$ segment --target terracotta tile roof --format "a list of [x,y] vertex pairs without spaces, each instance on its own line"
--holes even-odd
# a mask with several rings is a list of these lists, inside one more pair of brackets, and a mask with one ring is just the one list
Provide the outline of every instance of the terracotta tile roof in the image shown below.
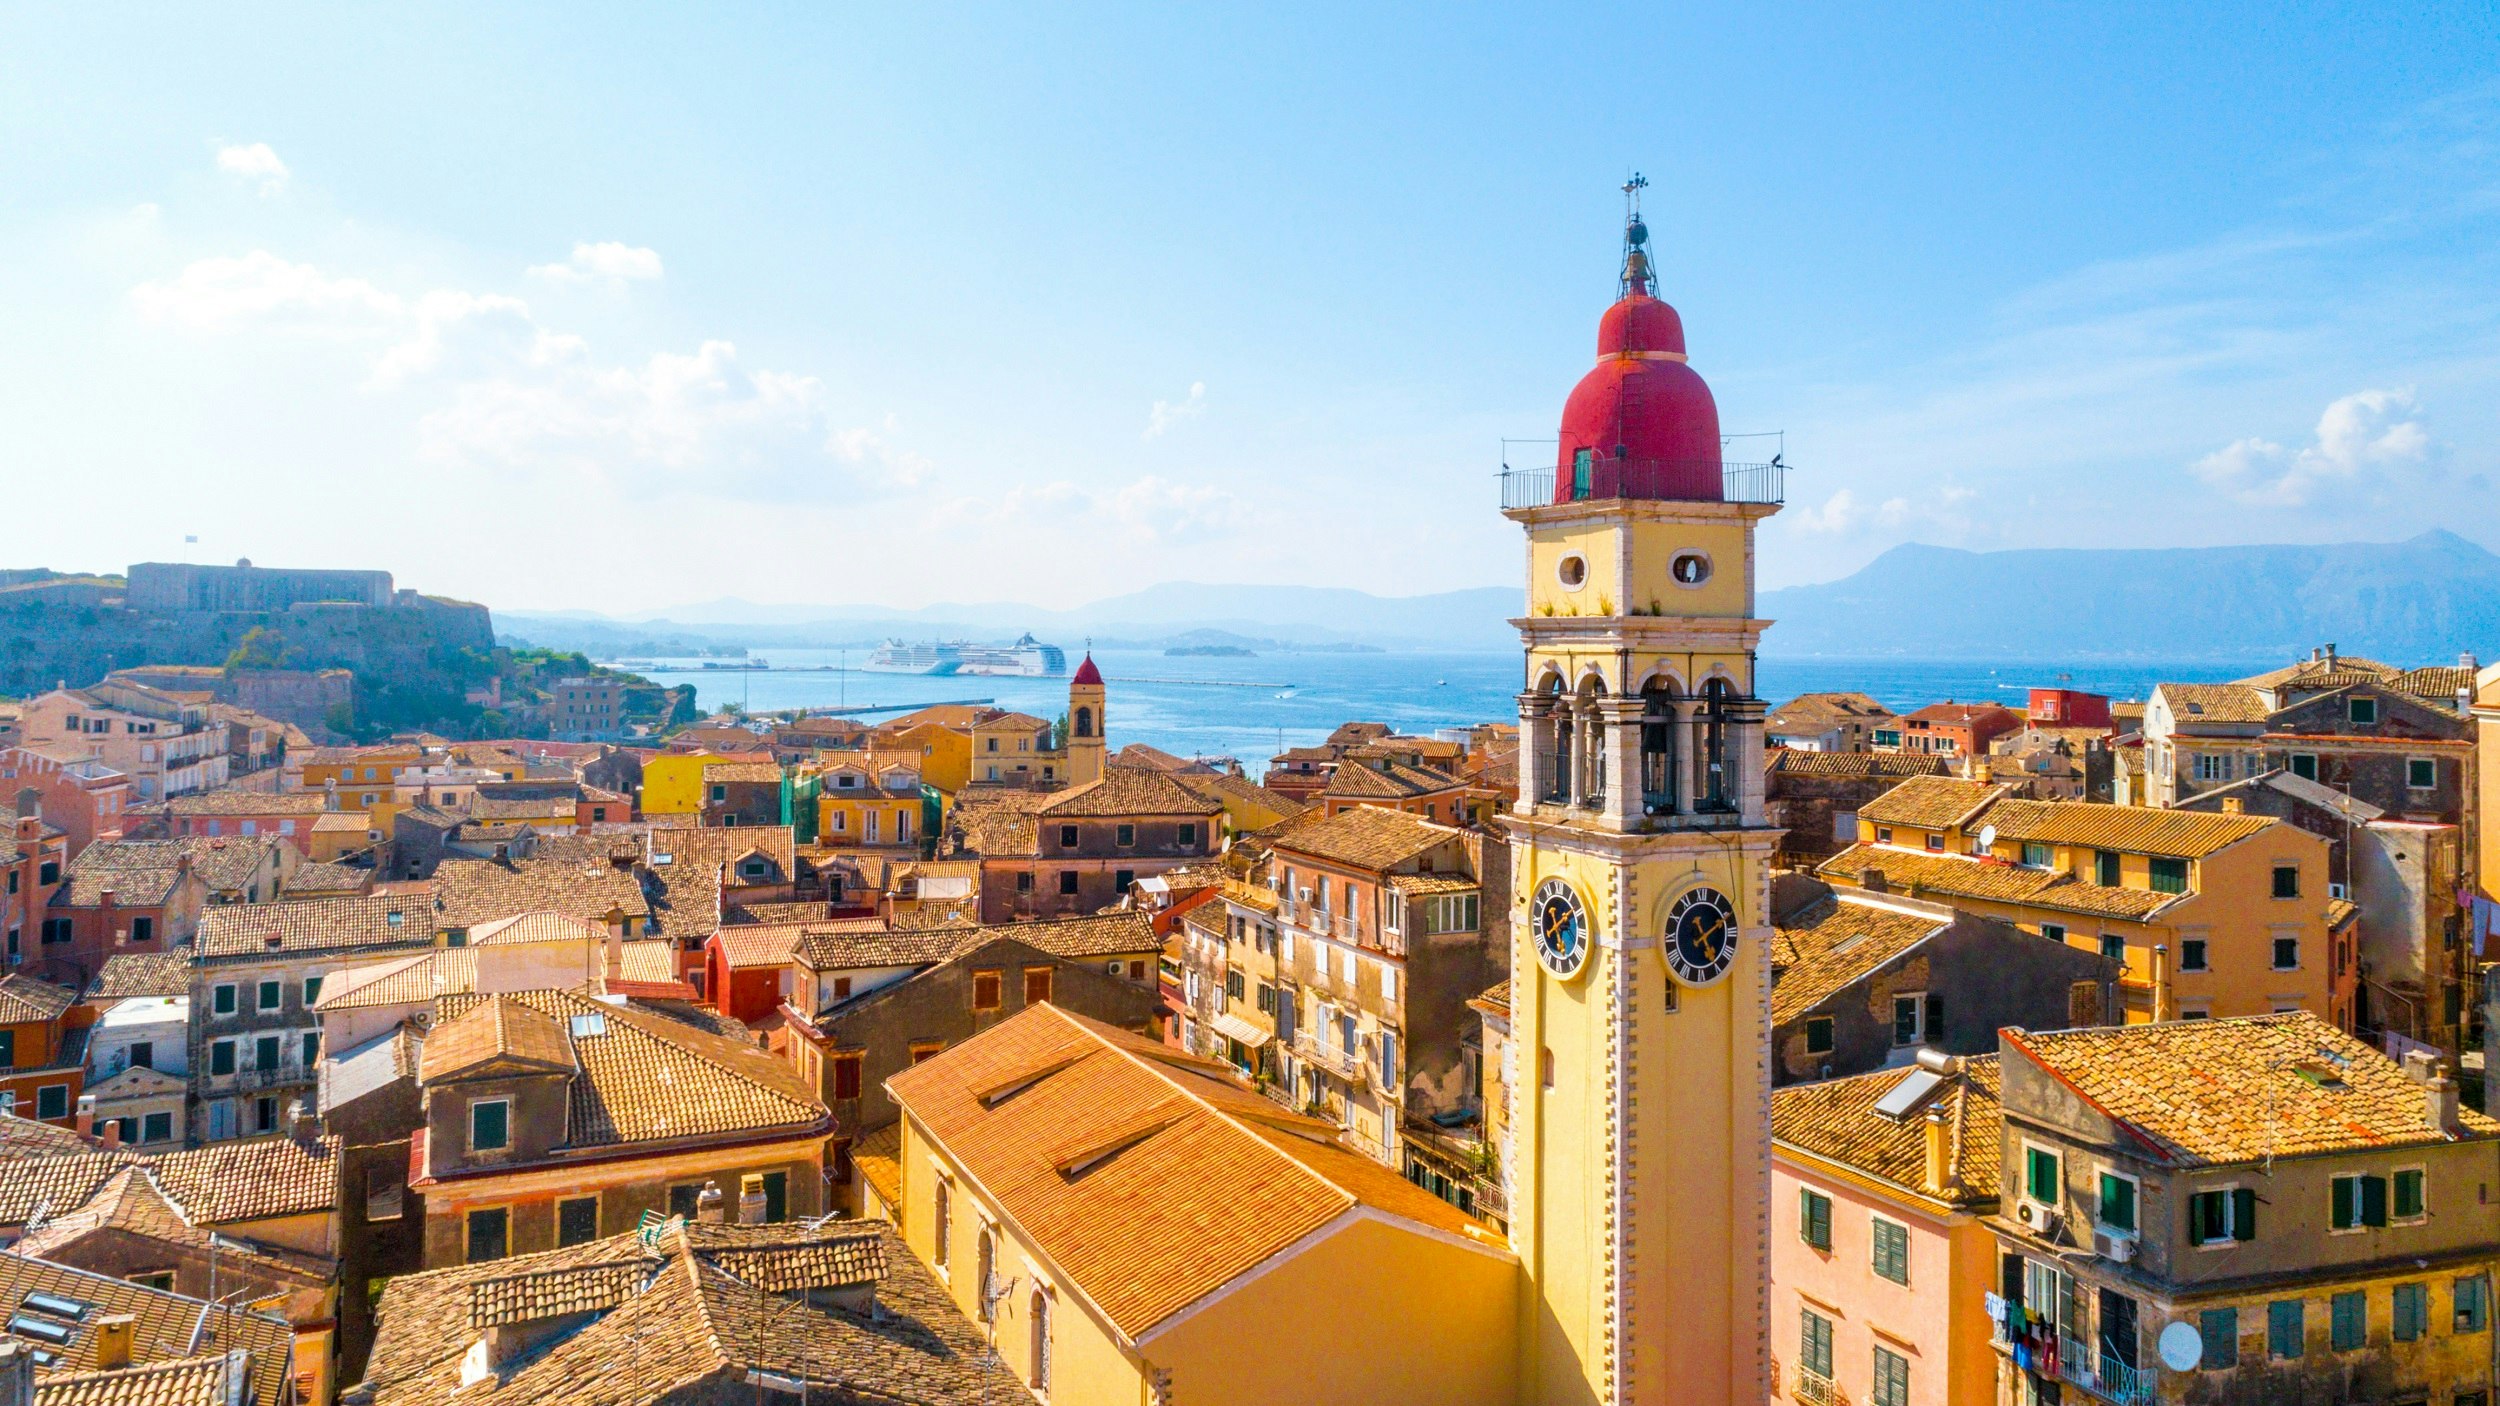
[[[802,1381],[811,1400],[961,1405],[1032,1398],[888,1225],[866,1224],[681,1225],[647,1247],[630,1235],[498,1261],[393,1277],[384,1293],[367,1381],[382,1406],[633,1406],[656,1400],[745,1399],[759,1379]],[[515,1315],[572,1303],[595,1315],[587,1325],[557,1337],[506,1370],[463,1386],[462,1361],[479,1337],[475,1306],[483,1302]],[[802,1289],[861,1289],[874,1282],[875,1313],[804,1295]]]
[[2325,923],[2330,932],[2339,929],[2358,915],[2360,910],[2358,904],[2348,899],[2337,899],[2331,898],[2325,911]]
[[1912,753],[1810,752],[1774,747],[1767,752],[1766,771],[1787,775],[1874,778],[1892,776],[1945,776],[1949,769],[1941,757]]
[[89,994],[91,999],[157,996],[170,997],[188,995],[190,979],[190,953],[179,950],[155,953],[126,953],[107,957]]
[[1271,810],[1283,818],[1295,815],[1305,808],[1302,803],[1244,778],[1227,774],[1200,775],[1194,774],[1176,774],[1174,779],[1207,802],[1228,809],[1234,805]]
[[0,977],[0,1025],[56,1021],[81,996],[78,991],[15,973]]
[[1111,910],[1091,915],[981,926],[965,937],[965,945],[974,945],[1004,934],[1058,957],[1077,960],[1160,951],[1160,940],[1154,935],[1151,917],[1142,911]]
[[1901,716],[1906,720],[1919,720],[1933,723],[1968,724],[2002,714],[2019,719],[2022,714],[2001,705],[1990,703],[1982,704],[1946,702],[1928,705]]
[[2331,659],[2314,657],[2235,681],[2253,688],[2277,688],[2290,682],[2308,686],[2315,681],[2333,679],[2343,682],[2391,680],[2402,672],[2391,665],[2361,656],[2338,654]]
[[[122,1232],[162,1243],[190,1247],[205,1255],[211,1248],[212,1230],[194,1221],[159,1184],[148,1166],[134,1165],[115,1172],[89,1201],[65,1214],[48,1217],[12,1247],[16,1252],[40,1259],[63,1259],[66,1249],[102,1232]],[[336,1274],[337,1264],[328,1257],[223,1238],[216,1248],[221,1257],[305,1288],[326,1285]]]
[[0,1226],[24,1225],[40,1213],[62,1212],[85,1203],[113,1174],[141,1160],[136,1154],[127,1151],[103,1152],[84,1148],[76,1151],[46,1151],[0,1160]]
[[1869,723],[1893,716],[1892,711],[1870,696],[1861,692],[1840,691],[1802,694],[1773,709],[1766,719],[1765,728],[1768,732],[1820,732],[1849,723]]
[[1500,1241],[1446,1203],[1336,1142],[1334,1127],[1290,1113],[1232,1078],[1224,1068],[1042,1003],[888,1080],[888,1089],[950,1160],[976,1179],[1001,1210],[1130,1339],[1237,1280],[1242,1274],[1361,1205],[1396,1223],[1462,1237],[1501,1255]]
[[[222,1379],[227,1352],[245,1353],[246,1399],[260,1406],[278,1406],[293,1399],[291,1370],[292,1327],[280,1317],[256,1311],[206,1312],[202,1301],[10,1252],[0,1252],[0,1316],[50,1317],[24,1307],[27,1297],[40,1293],[89,1305],[87,1317],[69,1326],[69,1342],[40,1346],[59,1357],[53,1368],[38,1373],[35,1399],[39,1406],[158,1406],[158,1402],[226,1406],[223,1390],[207,1398],[118,1394],[127,1390],[109,1379],[146,1371],[141,1387],[173,1389],[187,1379],[189,1369],[203,1359],[214,1362]],[[133,1317],[132,1366],[112,1372],[96,1370],[95,1322],[116,1313]]]
[[518,1071],[572,1072],[577,1068],[565,1030],[551,1014],[501,994],[488,995],[459,1015],[435,1027],[426,1039],[419,1067],[419,1079],[430,1084],[482,1073],[492,1077]]
[[165,1360],[137,1366],[79,1372],[54,1372],[41,1375],[36,1383],[33,1406],[227,1406],[227,1366],[222,1354]]
[[283,891],[288,896],[311,895],[334,895],[351,892],[361,893],[367,891],[375,880],[376,872],[371,868],[332,862],[304,862],[283,880]]
[[309,1144],[282,1136],[224,1143],[156,1156],[152,1164],[158,1184],[198,1223],[224,1225],[332,1210],[340,1200],[339,1138],[331,1135]]
[[1222,808],[1199,795],[1170,774],[1161,771],[1116,765],[1107,766],[1101,780],[1050,794],[1035,813],[1052,818],[1154,816],[1209,816]]
[[2170,857],[2203,858],[2280,824],[2272,817],[2080,802],[2004,800],[1989,808],[1983,819],[1995,827],[2001,839],[2098,848]]
[[793,954],[796,960],[813,971],[827,971],[871,967],[916,965],[944,960],[962,941],[961,929],[949,928],[898,932],[880,919],[862,919],[804,928]]
[[[570,1045],[570,1061],[580,1072],[570,1080],[567,1148],[579,1148],[777,1130],[798,1134],[823,1123],[825,1112],[788,1060],[764,1052],[748,1041],[711,1033],[633,1005],[612,1005],[569,991],[523,991],[487,998],[452,993],[438,1000],[435,1032],[427,1041],[421,1077],[428,1077],[449,1025],[490,1002],[507,1007],[526,1006]],[[600,1015],[597,1033],[568,1034],[573,1016]],[[542,1034],[528,1036],[533,1059],[545,1059],[549,1052]],[[494,1037],[482,1033],[463,1038],[470,1051]],[[505,1029],[517,1028],[507,1014]]]
[[1004,790],[962,801],[952,815],[952,824],[961,831],[964,847],[977,855],[992,857],[1028,857],[1038,853],[1038,824],[1034,813],[1053,796],[1048,792]]
[[2393,687],[2424,700],[2453,705],[2460,692],[2472,692],[2477,670],[2458,666],[2433,666],[2406,671],[2392,680]]
[[723,912],[724,925],[765,924],[795,924],[828,921],[832,916],[829,903],[824,900],[807,900],[736,904],[731,904]]
[[2086,883],[2063,871],[2042,870],[1960,856],[1922,853],[1859,843],[1821,864],[1816,874],[1864,886],[1867,874],[1880,871],[1889,890],[1916,895],[1922,893],[2023,905],[2135,921],[2148,919],[2170,904],[2188,896]]
[[201,960],[255,958],[276,952],[305,953],[430,947],[435,937],[434,916],[424,904],[397,897],[372,895],[291,900],[273,903],[212,906],[203,914],[195,946]]
[[1506,979],[1470,1000],[1470,1005],[1502,1018],[1507,1018],[1512,1008],[1512,983]]
[[1917,776],[1904,781],[1860,807],[1857,815],[1863,820],[1881,824],[1930,829],[1943,829],[1965,825],[1975,814],[2009,790],[2005,786],[1941,776]]
[[740,783],[779,783],[783,778],[783,770],[778,764],[767,762],[721,762],[704,765],[702,779],[705,784]]
[[1358,806],[1298,828],[1273,843],[1272,850],[1279,855],[1298,854],[1365,869],[1386,869],[1456,839],[1462,832],[1407,813],[1376,806]]
[[1949,1127],[1946,1199],[1963,1206],[1993,1202],[2001,1195],[2001,1073],[1997,1056],[1965,1058],[1910,1115],[1897,1121],[1874,1111],[1877,1104],[1897,1087],[1924,1071],[1900,1068],[1782,1088],[1772,1093],[1772,1128],[1776,1148],[1803,1152],[1848,1167],[1913,1194],[1924,1194],[1926,1117],[1931,1111],[1944,1113]]
[[724,925],[710,940],[719,944],[732,969],[749,969],[785,966],[790,962],[800,937],[799,925],[750,925]]
[[616,908],[639,920],[651,911],[641,883],[634,875],[603,862],[532,858],[519,860],[449,859],[439,864],[432,882],[435,901],[434,921],[443,929],[464,929],[534,910],[563,912],[597,921]]
[[1801,1017],[1844,988],[1945,929],[1949,921],[1835,897],[1820,902],[1778,926],[1776,939],[1787,960],[1776,961],[1770,1015],[1775,1027]]
[[1392,874],[1387,881],[1390,887],[1402,894],[1417,895],[1456,894],[1476,891],[1481,888],[1480,880],[1464,875],[1422,874]]
[[113,889],[118,906],[153,906],[164,902],[177,883],[180,842],[169,840],[139,841],[124,840],[91,842],[67,867],[64,883],[52,901],[57,905],[93,907],[101,904],[103,890]]
[[472,947],[553,942],[604,944],[610,932],[604,923],[572,914],[549,911],[535,911],[482,923],[468,929],[468,945]]
[[94,1143],[71,1130],[19,1116],[12,1112],[0,1111],[0,1163],[31,1157],[87,1153],[93,1149]]
[[[2008,1051],[2022,1053],[2099,1111],[2125,1124],[2172,1164],[2228,1164],[2270,1157],[2417,1145],[2447,1140],[2428,1121],[2426,1091],[2385,1055],[2306,1011],[2272,1016],[2032,1033],[2009,1031],[2002,1036]],[[2500,1123],[2467,1108],[2458,1114],[2466,1137],[2500,1138]]]
[[863,1135],[851,1148],[852,1163],[866,1181],[889,1206],[900,1206],[902,1202],[900,1154],[902,1127],[897,1121]]
[[507,798],[482,796],[472,796],[466,807],[467,814],[480,821],[512,821],[545,820],[571,823],[577,814],[576,800],[570,796],[547,798]]
[[1346,762],[1335,767],[1322,794],[1337,799],[1372,800],[1403,800],[1440,793],[1466,785],[1461,779],[1439,769],[1391,760],[1361,765]]
[[2155,690],[2168,704],[2174,721],[2180,724],[2210,723],[2263,723],[2269,711],[2256,688],[2243,684],[2192,684],[2160,683]]

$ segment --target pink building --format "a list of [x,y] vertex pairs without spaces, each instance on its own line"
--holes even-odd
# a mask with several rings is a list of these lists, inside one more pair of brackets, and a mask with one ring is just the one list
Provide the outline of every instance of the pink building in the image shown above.
[[129,778],[98,759],[64,752],[58,755],[30,747],[0,748],[0,797],[15,800],[28,788],[38,793],[39,810],[46,823],[57,827],[66,835],[68,857],[73,859],[94,841],[119,838],[126,813],[137,798]]
[[1929,1052],[1911,1067],[1783,1088],[1773,1095],[1771,1310],[1774,1401],[1823,1406],[1840,1401],[1908,1406],[1991,1406],[1998,1358],[1991,1345],[1992,1324],[1979,1309],[1995,1280],[1998,1246],[1983,1220],[1998,1209],[2001,1153],[1998,1058],[1956,1058]]

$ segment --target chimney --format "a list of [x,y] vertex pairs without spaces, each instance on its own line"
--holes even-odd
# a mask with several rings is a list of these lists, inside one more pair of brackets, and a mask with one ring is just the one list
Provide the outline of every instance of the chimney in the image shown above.
[[724,1196],[716,1181],[706,1181],[697,1198],[696,1220],[701,1223],[718,1225],[724,1222]]
[[40,819],[42,792],[36,788],[29,786],[18,789],[15,798],[15,810],[22,820],[28,817]]
[[2323,661],[2330,671],[2337,666],[2337,647],[2332,641],[2323,646]]
[[110,1151],[117,1149],[120,1145],[120,1119],[114,1119],[103,1122],[99,1145],[103,1150]]
[[336,811],[341,809],[336,775],[332,775],[324,781],[325,811]]
[[2152,1021],[2160,1023],[2176,1019],[2175,994],[2171,986],[2170,955],[2167,945],[2154,945],[2150,958],[2150,973],[2152,988]]
[[0,1342],[0,1406],[30,1406],[34,1398],[34,1365],[32,1344],[21,1340],[10,1339]]
[[2245,805],[2244,798],[2237,796],[2229,796],[2222,799],[2222,813],[2229,815],[2241,815],[2245,813]]
[[1973,756],[1971,763],[1971,774],[1974,781],[1983,785],[1993,784],[1994,776],[1993,760],[1986,756]]
[[81,1094],[75,1105],[74,1121],[75,1131],[83,1138],[93,1138],[96,1102],[93,1094]]
[[110,1314],[96,1320],[93,1340],[94,1368],[98,1370],[115,1370],[130,1366],[136,1317],[129,1314]]
[[2443,1067],[2434,1071],[2426,1086],[2426,1099],[2428,1122],[2432,1130],[2452,1139],[2461,1133],[2458,1086]]
[[1940,1195],[1947,1191],[1950,1155],[1950,1127],[1943,1109],[1931,1109],[1923,1120],[1924,1154],[1922,1188],[1928,1195]]
[[1866,892],[1879,893],[1889,892],[1888,879],[1882,869],[1870,868],[1862,871],[1860,885]]
[[290,1101],[286,1109],[289,1134],[301,1146],[310,1148],[318,1143],[320,1135],[320,1120],[305,1098],[299,1097]]
[[767,1204],[760,1178],[750,1178],[745,1184],[738,1204],[738,1223],[745,1225],[759,1225],[765,1223]]
[[604,941],[605,952],[604,957],[605,977],[608,982],[613,983],[623,980],[624,944],[622,920],[607,928]]

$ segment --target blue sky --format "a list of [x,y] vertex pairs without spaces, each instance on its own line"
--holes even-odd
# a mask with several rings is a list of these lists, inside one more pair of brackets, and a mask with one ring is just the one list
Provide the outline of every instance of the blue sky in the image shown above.
[[405,584],[515,607],[639,610],[729,595],[770,602],[1081,601],[1166,580],[1316,582],[1399,594],[1512,580],[1520,557],[1492,487],[1500,437],[1548,437],[1613,287],[1622,176],[1644,170],[1661,271],[1730,430],[1785,430],[1791,504],[1764,532],[1764,585],[1833,578],[1907,539],[1984,548],[2392,538],[2443,525],[2498,547],[2490,469],[2500,442],[2500,47],[2489,7],[1883,9],[1180,7],[544,7],[0,9],[0,461],[22,507],[60,495],[7,563],[99,568],[173,555],[393,569]]

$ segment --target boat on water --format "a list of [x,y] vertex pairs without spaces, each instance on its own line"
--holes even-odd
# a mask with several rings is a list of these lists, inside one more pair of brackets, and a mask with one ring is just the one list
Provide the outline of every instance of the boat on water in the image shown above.
[[908,642],[889,638],[860,666],[864,671],[946,676],[1007,676],[1040,677],[1063,675],[1066,671],[1065,653],[1057,646],[1040,643],[1029,632],[1010,645],[998,647],[976,645],[963,641]]

